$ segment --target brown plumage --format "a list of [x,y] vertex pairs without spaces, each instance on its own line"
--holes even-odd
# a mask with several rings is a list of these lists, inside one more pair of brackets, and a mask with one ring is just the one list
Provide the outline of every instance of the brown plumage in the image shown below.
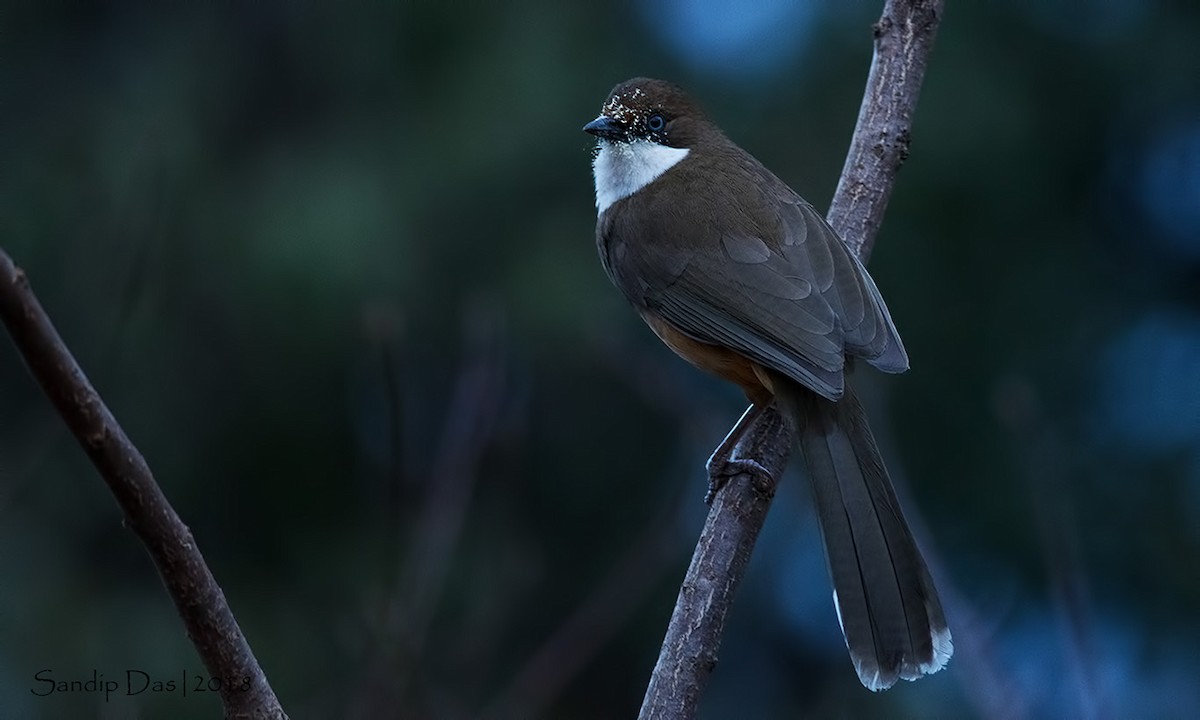
[[843,631],[860,680],[873,691],[941,669],[953,650],[933,582],[905,521],[863,413],[845,378],[847,358],[859,358],[886,372],[903,372],[909,361],[882,297],[865,269],[816,210],[755,159],[723,135],[679,88],[663,81],[635,78],[614,88],[597,119],[584,128],[601,138],[595,165],[598,203],[597,244],[605,271],[663,342],[692,365],[739,385],[753,404],[762,406],[774,401],[795,428],[809,470]]

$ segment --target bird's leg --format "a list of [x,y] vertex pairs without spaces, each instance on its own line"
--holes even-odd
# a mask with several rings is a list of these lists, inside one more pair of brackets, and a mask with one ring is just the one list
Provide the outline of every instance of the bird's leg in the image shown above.
[[711,455],[706,464],[708,475],[708,490],[705,496],[705,504],[711,504],[716,494],[732,476],[743,473],[750,474],[768,487],[773,480],[770,472],[755,460],[743,458],[733,458],[732,455],[738,443],[762,413],[765,406],[758,403],[752,403]]

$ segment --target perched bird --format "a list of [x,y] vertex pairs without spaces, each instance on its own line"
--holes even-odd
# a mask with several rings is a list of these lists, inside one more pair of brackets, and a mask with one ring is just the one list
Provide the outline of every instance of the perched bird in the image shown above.
[[661,340],[685,360],[740,386],[753,405],[709,461],[715,475],[767,471],[752,461],[729,459],[739,432],[772,401],[793,428],[808,468],[834,591],[834,603],[854,668],[865,687],[876,691],[941,670],[954,651],[934,583],[906,522],[862,408],[846,381],[847,359],[859,358],[887,373],[907,370],[908,358],[881,294],[861,263],[816,210],[752,156],[728,139],[677,86],[660,80],[637,78],[618,84],[603,103],[601,115],[582,128],[599,140],[593,165],[598,216],[596,240],[605,272]]

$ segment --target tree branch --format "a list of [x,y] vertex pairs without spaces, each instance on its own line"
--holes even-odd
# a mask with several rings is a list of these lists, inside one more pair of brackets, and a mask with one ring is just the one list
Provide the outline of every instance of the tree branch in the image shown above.
[[26,277],[5,252],[0,249],[0,316],[24,361],[108,485],[123,512],[125,523],[138,535],[153,560],[209,675],[221,683],[220,691],[226,718],[286,720],[286,716],[229,608],[222,591],[207,566],[193,538],[160,489],[142,455],[125,434],[70,353],[32,291]]
[[[886,0],[881,20],[874,26],[875,51],[850,149],[828,216],[830,224],[864,263],[869,257],[901,163],[907,158],[912,116],[942,11],[942,0]],[[750,475],[739,475],[730,479],[716,496],[683,583],[639,715],[639,719],[694,718],[702,694],[714,668],[727,614],[775,492],[774,484],[757,485]],[[734,456],[754,458],[777,480],[781,476],[795,441],[774,409],[769,407],[734,450]]]
[[886,0],[882,16],[873,28],[875,51],[849,152],[826,219],[864,264],[868,261],[901,165],[908,158],[912,118],[942,12],[943,0]]

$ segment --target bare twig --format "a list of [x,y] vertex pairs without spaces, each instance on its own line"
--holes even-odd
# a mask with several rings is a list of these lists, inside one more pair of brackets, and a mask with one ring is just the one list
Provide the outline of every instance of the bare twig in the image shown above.
[[875,51],[849,152],[826,219],[864,263],[868,261],[900,167],[908,155],[912,120],[928,60],[942,14],[943,0],[886,0],[882,16],[873,28]]
[[[408,698],[414,679],[422,671],[425,649],[480,476],[481,462],[502,429],[502,416],[512,397],[503,316],[483,299],[467,306],[463,330],[465,350],[435,452],[418,456],[429,464],[422,474],[425,496],[415,523],[399,523],[407,551],[399,562],[399,577],[386,604],[370,669],[355,692],[347,717],[376,717],[394,714],[397,707],[411,708],[422,700]],[[391,393],[399,385],[388,376]],[[398,442],[403,433],[396,429],[393,442]],[[403,414],[398,407],[392,414],[397,420]],[[402,466],[398,454],[394,461],[397,468]]]
[[[881,20],[874,27],[875,52],[848,157],[828,217],[832,226],[865,263],[869,256],[899,168],[908,154],[911,120],[942,11],[942,0],[886,0]],[[694,718],[700,698],[715,665],[726,616],[774,494],[774,487],[757,485],[748,474],[733,477],[716,496],[683,584],[639,716],[645,718]],[[775,479],[781,475],[794,442],[778,414],[770,408],[740,441],[735,454],[756,459]]]
[[512,683],[480,716],[492,719],[546,717],[546,710],[618,632],[663,577],[672,560],[669,538],[677,529],[676,513],[680,504],[672,497],[632,541],[585,601],[579,604],[568,618],[551,634],[518,671]]
[[433,616],[437,608],[480,473],[481,460],[494,438],[508,390],[506,386],[507,364],[502,318],[482,302],[469,309],[464,335],[468,347],[447,412],[438,450],[432,457],[427,495],[405,565],[406,570],[390,609],[391,632],[405,636],[409,656],[408,670],[419,661]]
[[70,353],[32,291],[24,274],[4,251],[0,249],[0,316],[28,367],[108,485],[121,508],[126,523],[143,542],[183,620],[189,636],[211,677],[221,679],[221,696],[227,718],[283,719],[287,718],[188,529],[179,518],[160,489],[142,455],[125,434]]
[[1021,376],[1009,376],[998,383],[996,403],[999,417],[1006,423],[1024,457],[1024,476],[1050,585],[1051,596],[1058,619],[1064,653],[1072,672],[1080,717],[1090,719],[1107,717],[1106,691],[1096,676],[1089,583],[1082,559],[1075,509],[1066,480],[1071,478],[1059,431],[1043,410],[1041,399],[1033,385]]
[[[719,644],[733,595],[745,572],[750,555],[774,495],[774,488],[756,484],[755,478],[747,474],[733,476],[716,495],[683,583],[639,716],[644,719],[691,718],[695,716],[700,697],[716,664]],[[785,467],[793,443],[781,416],[769,411],[746,433],[746,445],[773,478],[779,478]]]
[[[541,717],[622,628],[674,564],[671,538],[678,533],[682,512],[689,506],[675,493],[663,500],[662,506],[649,520],[642,531],[627,544],[625,551],[588,594],[518,670],[511,684],[498,694],[478,716],[498,720],[510,718]],[[697,446],[723,431],[719,424],[725,422],[706,399],[697,395],[676,371],[675,360],[661,353],[624,345],[605,334],[591,337],[591,348],[648,406],[675,418],[681,426],[679,446],[675,452],[680,467],[695,465]]]

